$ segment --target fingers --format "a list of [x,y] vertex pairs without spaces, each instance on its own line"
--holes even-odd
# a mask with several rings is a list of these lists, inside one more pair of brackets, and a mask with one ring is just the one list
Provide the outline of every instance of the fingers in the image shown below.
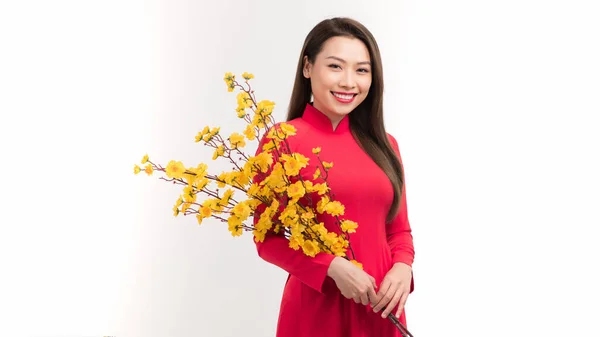
[[385,279],[380,288],[380,291],[376,300],[376,303],[372,310],[375,312],[379,312],[381,309],[387,305],[389,301],[393,298],[393,296],[396,291],[396,287],[394,287],[392,283],[386,280]]
[[400,302],[399,307],[396,314],[396,317],[399,318],[403,310],[408,297],[409,291],[404,291],[400,299],[399,304]]
[[386,307],[382,314],[382,318],[387,318],[394,308],[395,308],[399,301],[403,293],[402,291],[398,290],[396,290],[391,300]]

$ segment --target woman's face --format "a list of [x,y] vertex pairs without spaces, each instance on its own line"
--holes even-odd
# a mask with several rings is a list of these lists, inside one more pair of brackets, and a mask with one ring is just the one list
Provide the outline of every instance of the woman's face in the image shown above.
[[305,77],[310,78],[314,100],[314,107],[329,117],[335,128],[341,119],[352,111],[366,99],[372,80],[370,56],[366,45],[360,39],[337,36],[329,39],[325,42],[321,51],[316,57],[313,65],[309,63],[307,57],[305,57],[303,73]]

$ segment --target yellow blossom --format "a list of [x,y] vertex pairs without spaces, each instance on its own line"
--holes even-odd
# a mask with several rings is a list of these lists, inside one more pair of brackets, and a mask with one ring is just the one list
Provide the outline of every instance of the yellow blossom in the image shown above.
[[333,167],[333,163],[331,162],[323,162],[323,166],[325,169],[329,169]]
[[148,154],[144,155],[141,161],[141,164],[146,164],[148,162],[149,158]]
[[237,99],[238,107],[249,108],[253,105],[253,101],[249,94],[247,92],[243,91],[237,95]]
[[231,144],[232,149],[240,148],[245,146],[246,145],[245,141],[244,136],[238,133],[232,133],[229,138],[229,140]]
[[219,157],[224,155],[225,151],[225,148],[221,145],[219,145],[215,150],[212,159],[215,160]]
[[147,174],[148,175],[152,175],[153,171],[153,168],[151,164],[147,164],[144,169]]
[[293,199],[298,199],[304,196],[305,194],[305,190],[303,185],[301,181],[297,181],[297,182],[288,186],[287,191],[288,196]]
[[285,154],[280,157],[285,161],[284,166],[286,175],[291,176],[295,176],[299,174],[300,170],[308,165],[308,158],[298,153],[293,153],[295,154],[289,155]]
[[251,212],[251,208],[249,206],[246,202],[241,202],[235,205],[232,209],[232,213],[243,221],[247,219],[249,216]]
[[237,116],[240,118],[244,118],[246,116],[246,112],[244,106],[239,106],[236,108]]
[[198,214],[197,213],[196,218],[199,226],[200,224],[201,226],[203,219],[202,215]]
[[252,120],[251,126],[252,125],[253,127],[257,127],[260,129],[266,128],[265,119],[264,117],[258,114],[255,114]]
[[302,245],[304,243],[301,237],[297,236],[291,236],[289,240],[289,247],[295,250],[299,250],[301,244]]
[[256,138],[256,134],[254,129],[252,125],[248,124],[246,127],[245,131],[243,132],[247,139],[249,140],[253,140]]
[[313,178],[314,180],[318,179],[321,175],[320,167],[319,169],[318,166],[313,176]]
[[270,214],[266,213],[262,213],[260,217],[255,226],[255,230],[266,231],[270,229],[271,229],[273,223]]
[[325,207],[325,212],[333,216],[336,216],[343,215],[345,210],[344,206],[338,201],[333,201],[328,203]]
[[356,222],[348,220],[345,220],[341,221],[341,227],[342,231],[349,233],[355,233],[358,226],[358,225]]
[[301,218],[305,220],[310,220],[314,218],[315,218],[315,216],[314,212],[310,209],[308,209],[308,210],[302,213]]
[[203,206],[200,207],[199,212],[199,216],[200,214],[203,218],[207,218],[211,216],[212,212],[211,208],[203,205]]
[[242,225],[242,221],[236,216],[231,215],[228,219],[228,230],[231,232],[232,236],[241,236],[243,231]]
[[313,154],[319,155],[318,154],[320,153],[321,149],[320,147],[317,147],[312,149]]
[[137,174],[141,172],[141,168],[136,164],[135,166],[134,164],[134,174]]
[[255,77],[254,76],[254,75],[250,73],[244,72],[242,75],[242,76],[245,80],[249,80]]
[[318,192],[319,195],[324,195],[329,189],[329,188],[326,183],[320,183],[318,184],[314,184],[313,188],[313,192],[314,191]]
[[266,231],[253,230],[254,237],[256,242],[264,242],[265,236],[266,238]]
[[204,137],[204,136],[208,134],[210,130],[208,126],[205,126],[205,128],[195,136],[195,142],[200,142]]
[[185,171],[185,167],[181,161],[179,161],[171,160],[168,164],[165,171],[167,176],[171,178],[177,179],[182,178]]
[[228,189],[224,192],[223,196],[219,202],[219,205],[222,206],[227,206],[234,192],[232,189]]
[[313,257],[317,254],[320,250],[318,246],[314,240],[306,240],[302,246],[303,252],[307,255]]
[[273,155],[269,152],[264,151],[255,156],[250,159],[255,165],[257,165],[262,173],[266,173],[271,165],[273,164]]
[[325,209],[330,200],[328,196],[323,196],[319,202],[317,204],[317,211],[321,214],[325,212]]
[[224,77],[224,81],[228,83],[234,81],[235,79],[235,75],[231,72],[226,72],[226,73]]
[[296,131],[295,127],[287,123],[281,123],[280,126],[280,128],[283,133],[286,137],[296,135]]
[[274,102],[267,100],[262,100],[257,104],[256,113],[258,115],[264,117],[269,116],[272,112],[275,105],[275,102]]

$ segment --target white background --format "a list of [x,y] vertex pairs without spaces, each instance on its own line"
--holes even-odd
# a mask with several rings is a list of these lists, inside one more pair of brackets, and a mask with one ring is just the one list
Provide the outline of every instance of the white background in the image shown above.
[[110,1],[7,1],[0,4],[0,187],[1,201],[0,224],[0,336],[130,336],[161,337],[274,336],[285,272],[259,259],[249,235],[233,239],[224,225],[214,221],[198,226],[193,218],[173,218],[171,209],[181,190],[154,177],[133,176],[133,166],[146,153],[159,164],[177,158],[190,166],[209,161],[214,173],[229,167],[210,162],[211,151],[194,142],[194,135],[206,125],[220,125],[225,135],[242,128],[235,116],[235,93],[228,93],[222,79],[225,71],[254,73],[258,98],[276,101],[275,118],[284,119],[299,53],[307,32],[321,20],[333,16],[350,16],[364,23],[376,36],[384,62],[386,127],[398,139],[405,164],[409,213],[415,240],[415,290],[407,304],[409,328],[415,336],[599,336],[598,249],[600,145],[600,5],[594,1],[317,1],[153,1],[116,0]]

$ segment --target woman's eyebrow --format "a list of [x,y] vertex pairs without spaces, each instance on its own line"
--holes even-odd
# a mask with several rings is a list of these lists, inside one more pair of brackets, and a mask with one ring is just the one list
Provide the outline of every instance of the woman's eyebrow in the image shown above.
[[[340,62],[345,63],[346,63],[346,61],[338,57],[334,56],[329,56],[325,59],[334,59]],[[365,64],[367,65],[371,65],[371,62],[367,61],[361,61],[363,62],[359,62],[356,64],[361,65]]]

